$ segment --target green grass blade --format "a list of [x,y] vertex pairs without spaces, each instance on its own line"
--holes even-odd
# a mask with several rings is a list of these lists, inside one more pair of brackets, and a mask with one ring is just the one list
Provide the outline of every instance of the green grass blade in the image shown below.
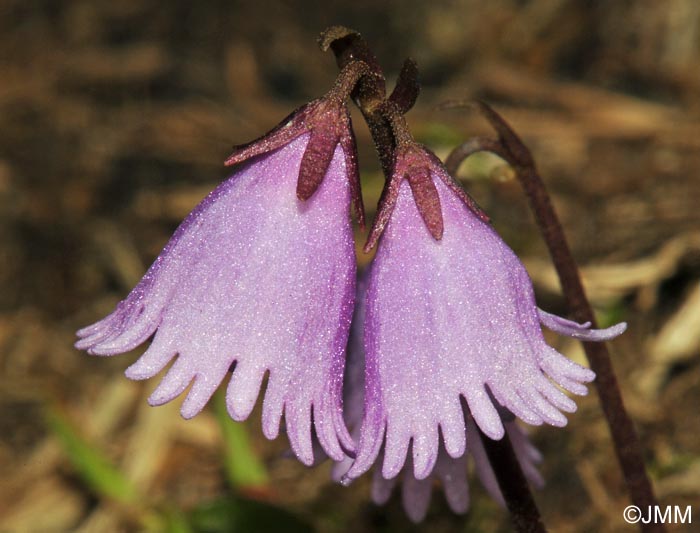
[[229,416],[226,409],[225,398],[221,392],[215,396],[215,410],[224,441],[224,461],[227,478],[233,488],[253,488],[266,486],[268,482],[268,476],[266,468],[252,448],[248,434],[244,425],[233,421]]
[[69,460],[82,480],[97,494],[124,503],[132,503],[138,500],[138,494],[134,487],[123,475],[103,454],[99,448],[82,437],[79,433],[62,413],[56,409],[49,407],[46,411],[45,416],[49,429],[59,441]]

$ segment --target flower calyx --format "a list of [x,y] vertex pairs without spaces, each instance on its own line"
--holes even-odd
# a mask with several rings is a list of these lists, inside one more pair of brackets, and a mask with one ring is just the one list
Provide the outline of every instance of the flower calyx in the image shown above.
[[305,201],[312,197],[322,182],[330,165],[338,145],[343,149],[346,171],[350,185],[353,205],[360,226],[364,228],[364,209],[361,196],[356,144],[346,100],[361,77],[369,73],[367,65],[360,61],[354,61],[346,66],[339,75],[333,88],[324,96],[297,109],[266,134],[250,143],[237,146],[225,162],[226,166],[236,165],[249,159],[281,148],[300,136],[308,134],[309,139],[301,160],[296,191],[299,200]]
[[434,180],[441,179],[464,203],[477,217],[485,222],[489,221],[488,216],[480,209],[476,203],[448,173],[439,159],[425,147],[411,140],[402,137],[395,151],[394,169],[391,176],[387,181],[379,202],[378,212],[363,251],[368,252],[375,246],[389,221],[398,197],[401,184],[404,180],[408,181],[418,211],[432,237],[438,242],[442,238],[444,227],[440,198]]

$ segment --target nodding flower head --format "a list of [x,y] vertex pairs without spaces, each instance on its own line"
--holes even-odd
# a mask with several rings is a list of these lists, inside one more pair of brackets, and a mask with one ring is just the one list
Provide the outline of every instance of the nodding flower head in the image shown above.
[[229,414],[236,420],[245,420],[253,409],[265,374],[269,372],[262,413],[263,433],[270,439],[277,437],[283,412],[291,445],[301,462],[312,463],[312,425],[327,455],[338,460],[354,446],[343,422],[341,393],[345,349],[353,306],[356,266],[349,207],[353,200],[361,220],[362,214],[354,137],[342,92],[336,87],[330,94],[299,109],[266,136],[237,149],[226,164],[238,164],[230,178],[217,187],[185,219],[140,282],[109,316],[79,331],[76,346],[94,355],[110,356],[132,350],[155,334],[148,350],[125,372],[128,378],[139,380],[155,377],[173,358],[177,358],[149,400],[150,405],[161,405],[174,399],[192,384],[180,412],[187,419],[200,412],[223,380],[229,378],[226,399]]
[[[371,494],[373,502],[381,506],[388,501],[395,486],[401,481],[401,498],[406,515],[415,523],[421,522],[427,513],[435,481],[439,482],[448,504],[454,513],[463,514],[468,511],[470,502],[468,478],[468,463],[473,463],[474,471],[490,495],[501,505],[506,506],[496,478],[475,424],[471,416],[466,413],[466,450],[462,456],[454,458],[449,455],[441,442],[434,468],[426,478],[418,480],[415,476],[410,456],[402,469],[395,477],[388,479],[383,476],[381,466],[376,466],[373,471]],[[365,302],[366,278],[360,277],[357,286],[357,303],[352,322],[346,363],[344,389],[344,405],[345,421],[353,437],[359,437],[364,408],[365,358],[362,338],[365,315]],[[519,463],[526,477],[534,486],[541,488],[544,482],[536,466],[542,459],[538,450],[532,445],[523,429],[517,425],[512,414],[502,411],[503,423]],[[354,461],[349,457],[333,464],[332,476],[335,481],[341,482]]]
[[522,263],[491,227],[479,210],[447,173],[438,158],[414,142],[397,147],[394,169],[368,242],[370,246],[381,237],[368,280],[364,334],[366,361],[366,387],[363,422],[355,461],[345,477],[351,479],[370,469],[384,444],[382,476],[388,479],[395,477],[403,467],[410,449],[415,478],[424,480],[435,468],[441,441],[449,457],[463,457],[466,445],[463,398],[476,424],[493,440],[505,435],[501,414],[503,407],[529,424],[566,425],[564,412],[575,412],[576,405],[556,385],[576,394],[586,394],[585,383],[594,379],[593,372],[571,361],[546,344],[540,324],[562,334],[593,341],[612,338],[626,329],[623,323],[601,332],[540,311],[536,306],[532,284]]

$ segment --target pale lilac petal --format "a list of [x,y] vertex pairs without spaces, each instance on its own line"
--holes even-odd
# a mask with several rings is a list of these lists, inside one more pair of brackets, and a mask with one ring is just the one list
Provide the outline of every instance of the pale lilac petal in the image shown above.
[[595,374],[590,370],[568,359],[549,346],[545,346],[540,353],[540,363],[541,367],[553,380],[572,392],[575,392],[564,385],[564,381],[574,381],[580,384],[589,382],[595,380]]
[[[434,467],[426,478],[418,479],[414,474],[413,458],[409,455],[402,470],[401,481],[401,495],[405,512],[413,522],[419,522],[423,520],[427,512],[435,479],[439,480],[449,506],[455,513],[462,514],[467,512],[470,500],[467,476],[467,458],[470,454],[474,459],[477,474],[488,493],[501,505],[505,505],[497,480],[474,421],[470,418],[467,424],[467,453],[457,458],[451,458],[441,444]],[[544,481],[536,466],[542,459],[541,455],[528,439],[525,431],[514,422],[504,422],[504,426],[513,447],[514,452],[527,479],[537,488],[542,488]],[[379,505],[385,504],[389,499],[392,491],[399,477],[385,478],[380,469],[375,467],[372,482],[372,500]],[[379,454],[379,463],[383,460],[382,454]],[[347,460],[343,469],[347,468]]]
[[246,420],[254,408],[256,403],[265,373],[265,369],[260,366],[253,363],[242,362],[237,364],[227,387],[226,398],[227,411],[233,420],[240,421]]
[[160,373],[176,355],[176,348],[174,347],[172,339],[157,332],[150,346],[136,362],[126,369],[125,374],[127,378],[134,380],[140,380],[149,379]]
[[437,460],[438,452],[438,428],[434,425],[426,425],[414,436],[412,441],[413,475],[416,479],[421,480],[425,479],[432,471]]
[[186,419],[190,419],[202,411],[208,401],[217,389],[220,384],[220,380],[210,378],[207,374],[201,373],[196,375],[191,389],[182,404],[180,411],[182,417]]
[[152,406],[159,406],[171,401],[182,393],[189,385],[195,377],[186,371],[187,364],[182,359],[178,357],[173,365],[169,370],[156,388],[151,394],[148,399],[148,403]]
[[311,436],[311,405],[302,401],[296,401],[294,398],[291,403],[287,403],[285,407],[285,414],[286,430],[289,441],[292,448],[299,460],[303,463],[310,466],[313,462],[313,448]]
[[340,483],[351,466],[353,461],[353,458],[346,456],[340,461],[334,462],[331,468],[331,479],[335,482]]
[[538,314],[541,323],[549,329],[559,334],[586,341],[606,341],[611,340],[620,335],[626,330],[627,324],[623,322],[604,329],[590,329],[591,323],[587,322],[582,324],[548,313],[538,308]]
[[384,478],[379,468],[375,468],[372,481],[371,490],[371,497],[373,502],[378,505],[383,505],[387,503],[390,497],[394,487],[396,485],[398,478],[396,477],[389,479]]
[[158,320],[157,313],[152,310],[150,312],[142,311],[140,315],[122,331],[117,334],[109,336],[93,343],[92,347],[88,348],[88,352],[93,355],[99,355],[108,356],[126,352],[138,346],[150,337],[153,333],[158,324]]
[[406,460],[406,456],[409,448],[411,436],[405,428],[399,425],[387,428],[385,444],[385,449],[382,473],[385,478],[393,478],[400,472],[404,465]]
[[537,389],[530,387],[523,387],[519,395],[522,401],[530,405],[542,418],[548,424],[558,427],[562,427],[566,425],[567,421],[566,417],[552,404],[545,399]]
[[271,372],[268,381],[268,383],[263,402],[262,423],[262,430],[265,437],[271,440],[275,439],[279,434],[281,419],[284,408],[284,399],[287,393],[287,385],[283,380],[283,374],[275,372]]
[[435,467],[434,474],[440,479],[445,497],[451,510],[458,514],[463,514],[467,512],[469,508],[470,496],[467,478],[467,454],[456,458],[451,457],[441,450]]
[[568,391],[572,393],[580,396],[584,396],[588,394],[588,390],[586,386],[572,379],[565,377],[561,376],[556,378],[557,381],[561,387]]
[[504,435],[504,430],[502,420],[497,410],[487,392],[482,387],[474,390],[464,393],[465,398],[473,415],[479,426],[486,435],[493,439],[498,440]]
[[357,436],[354,436],[350,433],[344,421],[343,415],[334,408],[333,409],[333,427],[336,428],[339,445],[342,447],[345,453],[351,453],[354,457],[355,451],[355,447],[359,437],[359,430]]
[[[356,286],[356,304],[354,308],[347,349],[345,372],[343,382],[343,424],[337,424],[344,428],[349,428],[346,432],[338,434],[338,443],[346,452],[353,450],[358,439],[364,411],[364,382],[365,363],[362,343],[363,337],[363,326],[365,313],[364,298],[366,287],[366,281],[365,276],[359,275]],[[331,477],[336,481],[340,482],[349,470],[355,459],[344,455],[341,460],[334,463]],[[319,434],[319,438],[323,438],[323,434]],[[330,445],[324,447],[330,450]]]
[[342,147],[337,146],[324,180],[310,199],[302,203],[296,196],[299,166],[310,136],[305,134],[279,149],[242,164],[231,178],[220,185],[187,217],[139,284],[110,316],[80,331],[77,346],[97,355],[111,355],[132,349],[156,332],[153,346],[126,373],[139,380],[156,375],[176,353],[177,359],[149,400],[158,405],[171,400],[193,384],[180,410],[184,417],[196,416],[222,382],[230,376],[229,369],[236,362],[227,391],[227,406],[233,418],[244,420],[253,409],[265,372],[270,372],[263,405],[263,432],[272,439],[278,434],[281,416],[286,413],[288,433],[295,453],[307,464],[314,459],[311,442],[312,423],[329,455],[339,460],[344,456],[341,444],[350,451],[354,445],[343,423],[341,391],[345,351],[354,298],[355,270],[354,246],[349,215],[350,189]]
[[574,413],[577,409],[576,403],[563,393],[557,387],[552,387],[550,382],[543,375],[535,384],[535,388],[550,402],[555,406],[562,411],[570,413]]
[[[357,454],[351,467],[340,482],[346,485],[371,468],[378,456],[384,442],[386,423],[381,402],[381,396],[375,382],[373,386],[367,385],[365,389],[364,414],[359,442],[356,447]],[[399,458],[402,465],[405,460],[405,451],[403,455],[395,453],[392,457]],[[364,360],[367,366],[366,375],[372,372],[370,361]]]
[[531,407],[529,402],[523,401],[522,397],[518,395],[517,389],[514,387],[511,389],[501,389],[496,391],[495,398],[501,405],[509,405],[513,414],[529,424],[534,425],[541,425],[543,422],[543,417],[539,414]]
[[[491,496],[501,505],[505,505],[499,486],[473,419],[469,418],[467,425],[467,453],[457,458],[452,458],[441,444],[434,467],[427,477],[419,480],[414,473],[413,457],[409,455],[401,472],[401,477],[397,476],[387,479],[380,468],[376,467],[373,473],[371,493],[374,503],[384,505],[389,499],[398,479],[401,479],[401,495],[405,512],[413,522],[421,522],[427,513],[434,481],[439,480],[449,506],[455,513],[462,514],[467,512],[470,500],[467,476],[467,457],[472,454],[478,476]],[[536,465],[542,460],[541,455],[529,440],[524,430],[512,421],[505,421],[504,426],[513,447],[514,452],[527,479],[537,488],[541,488],[544,483]],[[334,465],[333,474],[336,480],[343,476],[351,461],[347,459],[342,463]],[[387,464],[381,452],[377,462]]]
[[103,323],[109,319],[107,317],[91,325],[82,328],[76,331],[76,335],[81,339],[87,338],[93,335],[98,332],[102,331]]
[[[313,411],[313,415],[315,434],[323,450],[327,450],[327,454],[336,460],[343,459],[345,455],[341,441],[338,428],[345,430],[345,425],[342,419],[337,421],[335,418],[335,407],[332,396],[326,395],[319,404],[314,405]],[[348,432],[346,438],[342,439],[344,445],[354,447],[354,442]]]
[[455,402],[450,406],[446,406],[446,420],[439,426],[442,434],[445,449],[449,456],[454,457],[460,457],[465,453],[466,447],[465,426],[463,410],[461,403]]
[[412,522],[417,523],[421,522],[425,518],[430,503],[432,490],[432,479],[417,479],[413,474],[413,469],[409,463],[404,473],[401,493],[403,506],[406,514]]
[[366,308],[367,270],[358,275],[355,304],[348,342],[343,392],[344,412],[344,417],[347,427],[358,432],[363,419],[364,411],[365,381],[365,369],[364,340],[363,336]]
[[506,424],[507,433],[516,456],[526,478],[532,483],[535,488],[540,489],[544,486],[545,482],[537,467],[542,460],[542,455],[529,440],[524,429],[515,423]]
[[[407,515],[413,522],[418,523],[424,519],[431,499],[432,488],[435,480],[439,478],[449,506],[455,513],[462,514],[468,510],[469,504],[469,490],[467,478],[467,454],[455,459],[447,454],[445,449],[441,445],[435,465],[429,476],[424,479],[417,479],[414,475],[414,469],[411,456],[406,462],[401,479],[401,494],[403,506]],[[383,476],[379,468],[375,468],[373,473],[371,493],[373,502],[378,505],[383,505],[388,501],[399,477],[388,479]]]

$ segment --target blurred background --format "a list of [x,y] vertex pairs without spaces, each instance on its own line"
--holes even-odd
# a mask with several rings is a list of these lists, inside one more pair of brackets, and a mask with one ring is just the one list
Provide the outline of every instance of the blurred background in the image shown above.
[[[467,137],[490,132],[482,120],[466,111],[436,111],[437,104],[449,99],[486,99],[509,121],[531,147],[561,217],[603,326],[626,319],[630,330],[610,346],[626,402],[641,436],[648,467],[663,505],[695,505],[694,523],[700,521],[700,364],[700,3],[693,0],[595,2],[568,0],[455,0],[333,3],[319,0],[195,2],[2,0],[0,4],[0,530],[5,531],[374,531],[508,531],[508,516],[472,481],[472,510],[464,517],[453,516],[437,490],[424,524],[414,527],[404,515],[398,493],[385,508],[371,505],[367,478],[346,489],[330,482],[328,463],[310,470],[285,456],[285,438],[270,443],[261,436],[259,406],[245,425],[229,421],[218,400],[192,421],[180,419],[178,402],[150,409],[145,400],[156,382],[130,383],[121,373],[142,350],[116,358],[93,358],[72,348],[75,330],[104,316],[137,282],[182,218],[227,174],[222,164],[231,146],[260,136],[296,107],[328,90],[337,72],[333,57],[317,50],[316,35],[329,24],[342,24],[359,30],[377,54],[391,85],[405,56],[418,60],[424,91],[407,120],[418,138],[442,156]],[[531,428],[531,436],[544,455],[541,470],[548,484],[535,495],[546,523],[553,531],[632,531],[621,518],[628,502],[595,392],[590,393],[565,429]],[[513,174],[496,158],[476,155],[460,168],[460,177],[525,263],[535,282],[539,304],[550,312],[566,313],[555,276]],[[383,182],[365,125],[355,113],[366,206],[371,217]],[[553,345],[577,361],[585,361],[578,344],[551,336]]]

